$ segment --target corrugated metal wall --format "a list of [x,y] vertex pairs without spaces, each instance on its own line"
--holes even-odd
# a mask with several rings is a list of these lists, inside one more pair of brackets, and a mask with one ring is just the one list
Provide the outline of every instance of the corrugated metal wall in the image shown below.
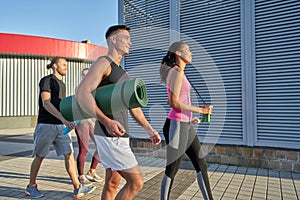
[[[126,69],[131,77],[132,78],[138,77],[143,79],[147,87],[147,92],[151,95],[148,95],[148,106],[143,109],[146,116],[151,122],[153,127],[160,131],[164,122],[168,107],[166,104],[167,97],[164,92],[164,88],[160,85],[160,81],[158,76],[158,72],[162,56],[169,45],[169,34],[170,27],[169,23],[170,9],[169,4],[164,1],[148,0],[144,1],[138,0],[133,0],[131,1],[124,1],[124,11],[126,14],[125,23],[131,26],[131,36],[132,46],[129,55],[125,57]],[[131,134],[137,137],[145,137],[145,132],[130,116],[129,121]],[[159,28],[152,25],[159,24]],[[146,28],[151,27],[150,30]]]
[[296,147],[300,148],[300,0],[294,0],[284,1],[280,0],[255,0],[255,21],[256,73],[256,90],[257,112],[257,144],[262,145],[274,145],[273,143],[282,147]]
[[[124,5],[123,15],[124,22],[133,28],[132,35],[132,50],[125,60],[125,68],[134,76],[141,76],[148,85],[149,106],[143,108],[147,117],[154,125],[156,129],[160,131],[168,110],[166,103],[166,95],[164,86],[160,85],[158,71],[160,62],[168,47],[175,40],[184,40],[191,44],[191,49],[194,54],[192,64],[187,68],[186,73],[193,83],[208,102],[215,105],[212,121],[209,125],[203,125],[197,130],[201,139],[217,136],[219,144],[234,144],[252,146],[262,146],[292,148],[300,149],[300,84],[300,1],[296,0],[230,0],[218,1],[196,0],[171,0],[167,1],[153,0],[125,0],[119,5]],[[136,124],[132,129],[131,133],[144,133]]]
[[[30,56],[14,55],[0,55],[0,92],[1,96],[0,99],[1,103],[0,108],[0,117],[21,116],[30,116],[38,114],[38,105],[39,83],[40,79],[46,75],[51,74],[52,70],[47,70],[46,65],[50,62],[51,58]],[[74,94],[75,88],[79,83],[80,79],[81,69],[85,68],[90,66],[91,62],[89,61],[76,60],[67,60],[68,66],[67,75],[63,79],[66,84],[67,90],[67,96]]]
[[[222,142],[232,144],[243,144],[242,117],[242,104],[241,63],[241,28],[240,23],[241,19],[240,6],[240,1],[200,1],[180,0],[180,26],[181,40],[188,42],[194,55],[193,56],[192,67],[187,66],[186,71],[187,75],[209,105],[214,105],[214,112],[212,116],[212,121],[209,125],[205,124],[201,125],[198,132],[201,138],[214,136],[219,138]],[[188,37],[192,38],[193,42],[189,41]]]

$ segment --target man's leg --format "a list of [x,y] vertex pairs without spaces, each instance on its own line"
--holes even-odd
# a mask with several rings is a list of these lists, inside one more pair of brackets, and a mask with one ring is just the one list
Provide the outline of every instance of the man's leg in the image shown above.
[[36,181],[39,170],[42,162],[44,158],[45,157],[40,157],[36,155],[32,162],[30,172],[30,176],[29,185],[27,185],[25,191],[25,195],[30,196],[32,198],[39,198],[45,196],[38,190],[37,186]]
[[31,186],[35,184],[36,184],[36,180],[41,164],[44,158],[42,157],[40,157],[36,155],[33,161],[32,161],[30,173],[30,180],[29,185]]
[[118,200],[122,200],[126,199],[131,200],[143,187],[144,181],[143,183],[143,178],[142,173],[139,166],[138,165],[128,170],[123,171],[119,171],[120,175],[126,180],[126,183],[121,190],[120,190],[115,199]]
[[121,177],[121,175],[116,171],[114,171],[110,169],[106,169],[105,182],[102,193],[102,195],[101,199],[104,200],[111,200],[115,199],[117,193],[117,189],[120,183]]
[[74,189],[78,189],[80,185],[80,183],[78,179],[77,171],[76,170],[76,166],[73,153],[69,153],[64,155],[65,159],[65,167],[70,177],[74,187]]

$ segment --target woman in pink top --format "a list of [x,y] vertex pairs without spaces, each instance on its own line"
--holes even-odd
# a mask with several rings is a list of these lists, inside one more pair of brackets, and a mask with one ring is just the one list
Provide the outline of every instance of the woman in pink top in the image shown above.
[[160,71],[160,74],[162,82],[166,83],[168,94],[168,103],[171,108],[163,128],[163,133],[165,137],[167,145],[167,163],[165,173],[162,180],[161,189],[161,200],[169,199],[170,190],[175,176],[180,166],[180,163],[185,153],[190,158],[197,173],[197,179],[199,187],[203,195],[204,199],[213,199],[207,172],[207,165],[204,154],[201,151],[201,146],[197,135],[192,124],[197,124],[201,121],[196,117],[192,118],[192,112],[203,114],[211,114],[212,110],[212,106],[204,106],[200,107],[191,105],[191,101],[190,92],[191,86],[184,73],[185,65],[192,62],[192,54],[188,45],[183,42],[175,42],[170,46],[166,55],[162,60]]

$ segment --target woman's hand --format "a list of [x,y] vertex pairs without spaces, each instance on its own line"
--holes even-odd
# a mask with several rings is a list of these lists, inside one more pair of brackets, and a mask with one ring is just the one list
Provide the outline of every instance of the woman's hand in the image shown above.
[[213,106],[209,105],[205,105],[201,107],[199,107],[199,113],[202,114],[211,114],[212,112],[212,110]]
[[194,124],[198,124],[202,121],[197,117],[193,117],[192,121],[190,121]]

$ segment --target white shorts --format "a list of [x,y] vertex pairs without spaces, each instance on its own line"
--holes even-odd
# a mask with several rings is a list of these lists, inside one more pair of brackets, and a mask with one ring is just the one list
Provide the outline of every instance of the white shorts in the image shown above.
[[109,168],[113,170],[120,171],[130,169],[138,165],[138,163],[130,147],[129,140],[129,138],[117,137],[107,137],[95,135],[96,145],[97,143],[97,148],[100,159],[101,162],[105,169],[109,169]]

